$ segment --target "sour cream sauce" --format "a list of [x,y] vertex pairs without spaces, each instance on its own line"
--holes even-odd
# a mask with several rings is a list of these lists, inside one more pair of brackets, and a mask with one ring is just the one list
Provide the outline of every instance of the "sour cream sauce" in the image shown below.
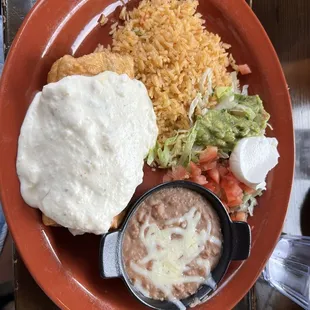
[[30,106],[22,126],[18,144],[17,171],[21,186],[21,194],[28,205],[39,209],[46,215],[75,234],[87,232],[97,234],[107,233],[113,218],[126,207],[136,188],[142,182],[144,160],[150,148],[155,145],[158,132],[155,113],[144,84],[136,80],[132,80],[126,75],[120,75],[108,71],[93,77],[71,76],[46,86],[35,97]]

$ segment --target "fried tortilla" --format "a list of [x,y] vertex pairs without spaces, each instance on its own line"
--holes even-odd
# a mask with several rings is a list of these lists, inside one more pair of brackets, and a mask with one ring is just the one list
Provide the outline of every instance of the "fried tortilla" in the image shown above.
[[133,58],[128,55],[122,55],[111,52],[107,50],[102,50],[104,51],[92,53],[78,58],[75,58],[69,55],[66,55],[59,59],[53,64],[51,69],[48,75],[47,82],[49,83],[56,82],[63,78],[67,76],[75,75],[94,76],[105,71],[111,71],[115,72],[119,74],[127,74],[130,78],[134,78],[134,65]]
[[[127,209],[126,211],[126,209],[121,212],[121,213],[114,217],[112,222],[111,225],[110,229],[116,229],[119,227],[123,220],[126,214]],[[42,221],[45,226],[60,227],[62,226],[58,224],[53,220],[46,216],[42,213]]]

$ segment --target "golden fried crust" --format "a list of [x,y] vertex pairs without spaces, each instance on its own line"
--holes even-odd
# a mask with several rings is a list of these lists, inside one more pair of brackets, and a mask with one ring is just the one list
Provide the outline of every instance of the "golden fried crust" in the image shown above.
[[60,227],[61,226],[54,221],[48,217],[46,216],[42,213],[42,221],[45,226],[46,226]]
[[63,78],[67,76],[76,75],[94,76],[105,71],[111,71],[115,72],[119,74],[127,74],[130,78],[134,78],[134,65],[133,58],[128,55],[122,55],[111,52],[107,50],[102,50],[104,51],[92,53],[78,58],[75,58],[69,55],[66,55],[56,61],[53,65],[48,75],[47,83],[56,82]]
[[[121,213],[114,217],[112,222],[111,225],[110,230],[116,229],[119,227],[123,220],[125,216],[126,212],[126,210],[123,210]],[[53,220],[46,216],[42,213],[42,221],[45,226],[60,227],[62,226],[58,224]]]
[[127,209],[124,210],[119,214],[114,217],[112,222],[111,225],[110,230],[118,229],[123,221],[124,218],[127,212]]

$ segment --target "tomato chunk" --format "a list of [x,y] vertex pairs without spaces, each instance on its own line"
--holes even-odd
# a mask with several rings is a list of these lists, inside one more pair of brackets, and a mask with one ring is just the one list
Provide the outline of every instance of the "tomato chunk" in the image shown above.
[[190,166],[191,177],[200,176],[202,171],[201,170],[194,162],[190,162],[189,166]]
[[251,188],[245,184],[244,183],[240,183],[239,185],[245,193],[249,194],[253,194],[255,191],[255,189]]
[[212,161],[214,162],[209,162],[200,164],[201,169],[202,171],[206,171],[216,168],[217,164],[216,161]]
[[163,181],[164,183],[167,182],[173,181],[172,172],[173,171],[169,170],[167,172],[163,177]]
[[231,175],[226,175],[228,176],[223,177],[221,181],[221,187],[224,191],[227,199],[227,202],[228,206],[238,206],[237,201],[240,205],[241,201],[242,203],[243,191],[239,185],[239,181]]
[[205,163],[207,163],[217,159],[218,153],[218,148],[214,146],[208,146],[200,155],[199,160],[200,164]]
[[189,177],[189,172],[182,166],[177,166],[172,169],[172,176],[173,180],[181,180],[188,179]]
[[247,222],[247,216],[246,212],[240,212],[242,211],[231,214],[231,217],[232,221],[242,221]]
[[221,177],[226,176],[229,172],[229,170],[225,167],[221,165],[218,165],[218,170]]
[[207,175],[216,183],[219,184],[220,182],[220,176],[219,171],[216,167],[214,168],[213,168],[207,171]]
[[220,195],[220,189],[219,185],[212,181],[208,181],[208,183],[203,186],[208,189],[218,196]]
[[[190,162],[187,168],[180,166],[174,167],[168,171],[163,178],[164,183],[165,182],[176,180],[188,180],[201,185],[213,192],[221,199],[226,209],[230,212],[234,211],[233,208],[240,206],[243,202],[243,197],[244,193],[252,194],[254,190],[239,181],[232,173],[229,168],[229,164],[227,160],[218,160],[218,151],[217,147],[209,146],[201,153],[199,163]],[[238,218],[247,220],[246,219],[247,214],[239,213]],[[234,218],[237,213],[234,212]]]
[[236,197],[236,199],[232,200],[227,203],[227,206],[230,208],[236,207],[242,204],[242,202],[243,202],[241,197],[239,196],[240,197]]
[[246,75],[252,73],[252,72],[250,68],[247,64],[242,64],[244,65],[239,65],[238,67],[239,71],[242,75]]
[[198,175],[200,176],[191,177],[190,180],[198,184],[203,185],[207,184],[208,182],[206,178],[206,176],[202,175]]

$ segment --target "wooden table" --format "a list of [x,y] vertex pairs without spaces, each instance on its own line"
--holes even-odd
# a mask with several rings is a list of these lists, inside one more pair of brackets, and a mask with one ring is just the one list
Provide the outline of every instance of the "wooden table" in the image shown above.
[[[297,235],[310,235],[309,217],[310,213],[310,91],[310,0],[248,0],[248,2],[262,23],[275,47],[282,64],[290,90],[293,107],[293,112],[296,140],[296,162],[295,177],[288,215],[283,228],[284,232]],[[27,270],[17,252],[15,250],[14,257],[15,284],[16,310],[47,310],[58,309],[36,284]],[[242,310],[248,309],[285,310],[302,309],[296,305],[260,280],[259,280],[249,293],[235,309]],[[7,54],[11,43],[25,15],[36,0],[2,0],[3,12],[5,20],[5,51]],[[277,102],[279,109],[281,109],[281,102]]]

